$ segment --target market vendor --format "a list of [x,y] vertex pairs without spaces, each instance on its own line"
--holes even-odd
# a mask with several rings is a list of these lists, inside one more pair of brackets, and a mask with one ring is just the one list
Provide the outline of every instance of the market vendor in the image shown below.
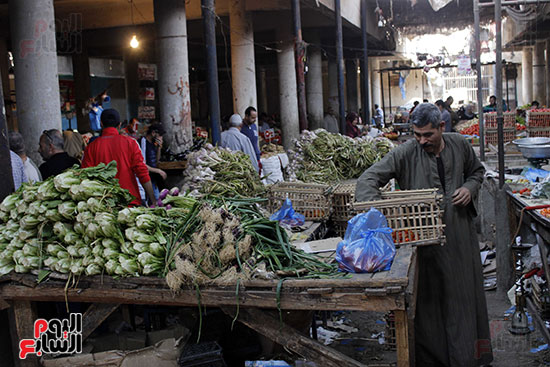
[[359,118],[358,114],[354,112],[351,112],[347,114],[346,119],[346,135],[352,138],[358,137],[362,135],[362,133],[358,126],[359,122]]
[[120,125],[120,114],[114,109],[105,109],[101,115],[101,121],[102,131],[101,136],[89,144],[84,153],[82,164],[82,168],[96,166],[101,163],[107,164],[114,160],[117,162],[117,173],[115,177],[119,179],[119,185],[123,188],[128,190],[135,198],[130,205],[141,205],[141,200],[136,178],[137,177],[144,188],[151,203],[156,203],[155,197],[148,169],[145,163],[139,146],[134,139],[119,134],[118,129]]
[[233,151],[240,151],[246,154],[250,157],[253,166],[258,172],[259,170],[258,160],[256,158],[256,154],[251,142],[250,142],[249,138],[240,132],[243,124],[242,118],[238,114],[234,114],[230,117],[229,122],[230,128],[221,134],[221,140],[220,145]]
[[355,195],[358,202],[380,199],[379,188],[394,177],[402,190],[438,188],[444,198],[443,202],[446,243],[442,246],[418,247],[419,274],[415,326],[416,366],[475,366],[489,364],[493,359],[491,347],[487,309],[483,285],[483,277],[477,235],[473,220],[476,214],[475,199],[484,175],[484,169],[470,144],[459,134],[443,133],[445,124],[441,118],[441,113],[436,105],[424,103],[416,108],[411,119],[415,138],[397,147],[362,174],[358,181]]

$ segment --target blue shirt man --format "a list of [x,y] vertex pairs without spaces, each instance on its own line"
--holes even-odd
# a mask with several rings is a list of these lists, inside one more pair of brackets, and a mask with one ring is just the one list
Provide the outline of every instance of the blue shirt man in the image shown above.
[[255,108],[250,105],[245,111],[245,116],[243,120],[243,124],[241,129],[241,133],[245,135],[249,138],[254,150],[257,160],[260,160],[260,153],[258,141],[258,130],[255,122],[257,118],[257,112]]
[[252,164],[256,171],[259,171],[258,160],[256,159],[256,155],[252,145],[249,139],[241,133],[240,129],[243,124],[242,119],[237,113],[231,116],[229,123],[230,123],[230,128],[227,130],[221,133],[221,140],[220,145],[233,151],[240,151],[246,154],[250,157]]

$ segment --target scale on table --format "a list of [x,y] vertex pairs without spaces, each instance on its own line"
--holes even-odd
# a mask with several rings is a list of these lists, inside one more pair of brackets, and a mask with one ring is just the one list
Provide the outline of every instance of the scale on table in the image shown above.
[[536,137],[534,138],[525,138],[514,140],[513,142],[518,148],[518,149],[533,167],[539,169],[543,166],[549,164],[550,154],[550,138],[540,137]]

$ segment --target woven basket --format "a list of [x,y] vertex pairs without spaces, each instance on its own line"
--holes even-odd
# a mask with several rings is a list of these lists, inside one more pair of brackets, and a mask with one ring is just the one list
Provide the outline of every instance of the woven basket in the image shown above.
[[322,221],[327,219],[330,215],[331,205],[331,193],[330,186],[326,185],[294,182],[281,182],[271,186],[268,190],[269,204],[269,211],[273,213],[280,209],[285,199],[289,198],[292,202],[293,207],[295,211],[305,216],[306,220],[313,221]]
[[386,217],[389,227],[393,229],[392,235],[397,246],[402,245],[428,245],[443,244],[445,241],[443,218],[443,212],[440,206],[443,197],[437,193],[437,189],[428,189],[426,190],[409,190],[389,192],[382,193],[382,200],[357,203],[353,203],[353,212],[356,214],[367,211],[373,207],[379,210]]
[[[347,221],[353,217],[352,205],[355,200],[355,195],[357,180],[353,180],[351,181],[338,184],[334,189],[332,197],[332,210],[331,219],[336,222]],[[391,182],[380,189],[383,195],[391,189]]]

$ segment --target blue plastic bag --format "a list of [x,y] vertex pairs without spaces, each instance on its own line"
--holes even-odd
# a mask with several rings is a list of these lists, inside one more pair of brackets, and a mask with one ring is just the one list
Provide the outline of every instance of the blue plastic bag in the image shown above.
[[293,208],[291,200],[287,198],[283,203],[282,207],[269,218],[273,221],[278,221],[282,224],[291,226],[292,227],[300,226],[304,225],[305,221],[305,216],[299,213],[296,213]]
[[392,229],[388,227],[386,219],[382,213],[376,209],[372,208],[366,213],[362,213],[357,215],[348,221],[348,226],[343,240],[338,244],[336,252],[336,259],[339,264],[339,269],[346,272],[357,273],[373,272],[389,270],[395,254],[395,245],[391,235]]

